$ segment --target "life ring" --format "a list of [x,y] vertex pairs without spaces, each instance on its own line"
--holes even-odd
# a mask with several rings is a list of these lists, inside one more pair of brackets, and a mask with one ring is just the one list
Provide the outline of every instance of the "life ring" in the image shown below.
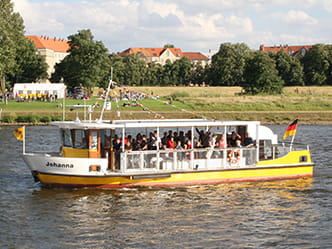
[[[240,158],[240,152],[241,151],[237,150],[232,149],[229,153],[227,159],[228,157],[229,162],[231,162],[233,164],[237,164],[239,162]],[[235,157],[235,152],[238,155],[236,156]]]

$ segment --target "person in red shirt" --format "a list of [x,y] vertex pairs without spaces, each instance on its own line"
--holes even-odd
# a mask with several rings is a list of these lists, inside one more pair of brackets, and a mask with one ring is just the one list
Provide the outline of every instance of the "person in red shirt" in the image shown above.
[[169,140],[168,140],[166,144],[166,148],[171,149],[175,149],[175,147],[174,136],[171,136]]

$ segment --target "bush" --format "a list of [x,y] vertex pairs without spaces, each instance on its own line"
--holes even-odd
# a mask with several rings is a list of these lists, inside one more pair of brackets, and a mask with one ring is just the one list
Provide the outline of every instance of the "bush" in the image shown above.
[[51,119],[51,121],[62,121],[62,117],[58,116],[52,116]]
[[41,117],[40,118],[40,122],[48,123],[52,121],[52,118],[49,116],[43,116]]
[[14,123],[16,119],[16,116],[6,115],[4,117],[3,115],[2,122],[9,123]]
[[17,122],[22,123],[36,123],[40,121],[40,117],[36,115],[21,115],[23,116],[18,116],[16,119]]

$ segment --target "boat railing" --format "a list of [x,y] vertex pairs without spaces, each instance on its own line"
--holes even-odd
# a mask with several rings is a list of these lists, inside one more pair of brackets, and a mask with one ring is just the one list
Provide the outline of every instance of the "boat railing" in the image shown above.
[[309,150],[309,146],[304,144],[298,143],[291,143],[293,144],[287,143],[279,143],[281,144],[272,147],[274,158],[278,157],[282,157],[286,155],[287,154],[292,151],[296,151]]
[[[128,172],[161,171],[173,171],[196,170],[208,170],[228,168],[251,167],[256,164],[256,148],[243,148],[237,149],[233,148],[225,149],[220,149],[216,148],[214,149],[197,148],[193,149],[173,150],[158,150],[138,151],[122,152],[120,158],[120,170],[124,173]],[[236,156],[230,155],[230,153],[234,153],[235,149],[237,154]]]

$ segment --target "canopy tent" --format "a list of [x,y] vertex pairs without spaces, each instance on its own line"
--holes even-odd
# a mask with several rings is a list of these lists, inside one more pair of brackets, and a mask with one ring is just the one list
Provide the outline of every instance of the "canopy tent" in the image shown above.
[[13,96],[16,97],[16,96],[29,95],[34,94],[32,95],[43,94],[41,95],[48,94],[53,96],[57,96],[57,98],[63,98],[65,97],[66,87],[64,83],[15,83],[13,90]]

